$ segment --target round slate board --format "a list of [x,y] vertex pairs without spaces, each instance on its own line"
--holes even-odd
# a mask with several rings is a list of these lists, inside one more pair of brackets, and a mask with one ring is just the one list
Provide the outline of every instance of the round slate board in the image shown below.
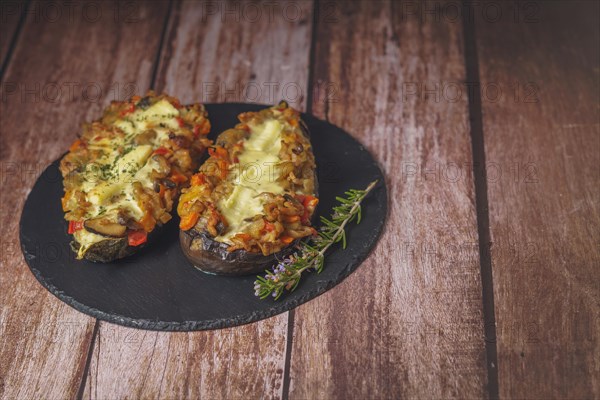
[[[22,251],[31,270],[40,283],[61,300],[80,311],[97,318],[122,325],[146,329],[169,331],[187,331],[224,328],[260,320],[289,310],[317,296],[337,284],[358,267],[374,246],[383,229],[387,211],[387,193],[382,173],[368,151],[348,134],[337,127],[303,113],[303,118],[308,125],[317,163],[320,188],[320,203],[317,212],[327,215],[335,203],[335,197],[351,188],[363,189],[376,178],[380,182],[363,204],[363,221],[358,225],[352,224],[347,228],[348,244],[346,250],[342,250],[340,245],[333,246],[328,253],[322,274],[306,273],[295,292],[284,294],[277,302],[272,299],[261,300],[254,295],[254,276],[226,277],[206,274],[193,267],[183,255],[178,242],[178,217],[173,218],[137,255],[108,264],[100,264],[76,260],[69,246],[71,238],[67,233],[67,224],[63,217],[60,199],[63,194],[62,179],[58,169],[59,159],[51,164],[38,179],[25,203],[20,222],[20,236]],[[237,123],[237,115],[242,112],[258,110],[269,106],[231,103],[206,105],[213,128],[209,137],[213,139],[221,132]]]

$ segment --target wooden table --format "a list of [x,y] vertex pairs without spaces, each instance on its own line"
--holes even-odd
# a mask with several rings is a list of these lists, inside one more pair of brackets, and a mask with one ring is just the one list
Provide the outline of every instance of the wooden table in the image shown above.
[[[1,20],[1,250],[0,397],[7,399],[36,398],[278,398],[301,399],[458,398],[600,398],[600,241],[599,2],[434,2],[382,1],[348,2],[275,0],[262,2],[108,2],[74,3],[3,2]],[[386,230],[374,251],[359,269],[336,288],[288,313],[241,327],[206,332],[162,333],[130,329],[95,320],[63,304],[39,285],[24,262],[18,243],[18,220],[25,197],[43,168],[63,153],[85,120],[95,119],[109,102],[151,89],[170,93],[184,101],[273,103],[284,97],[294,106],[344,128],[371,150],[386,174],[390,206]]]

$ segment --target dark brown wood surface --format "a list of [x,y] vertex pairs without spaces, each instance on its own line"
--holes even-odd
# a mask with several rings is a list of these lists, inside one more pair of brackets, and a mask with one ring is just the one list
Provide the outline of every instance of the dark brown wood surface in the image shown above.
[[[2,267],[0,271],[0,398],[279,398],[302,399],[469,398],[599,398],[600,394],[600,274],[600,165],[598,5],[592,2],[473,3],[455,16],[455,1],[429,3],[384,1],[320,2],[107,2],[67,3],[59,17],[45,3],[32,2],[21,26],[15,12],[0,23],[0,60],[7,60],[1,83],[0,124]],[[389,213],[383,238],[363,265],[339,286],[291,312],[245,326],[209,332],[159,333],[126,328],[98,321],[68,307],[44,290],[30,273],[18,248],[18,219],[23,202],[41,170],[64,151],[75,136],[82,121],[96,118],[109,101],[145,91],[151,86],[186,101],[271,103],[281,99],[346,129],[372,152],[385,173],[389,192]]]
[[600,185],[600,87],[599,80],[600,44],[598,2],[537,2],[534,7],[507,8],[503,11],[511,17],[498,21],[477,19],[476,32],[482,90],[483,127],[488,168],[489,208],[497,335],[500,396],[506,398],[600,398]]

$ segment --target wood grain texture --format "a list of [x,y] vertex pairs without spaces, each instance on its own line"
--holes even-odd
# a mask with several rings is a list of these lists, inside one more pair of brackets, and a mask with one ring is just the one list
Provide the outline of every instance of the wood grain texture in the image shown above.
[[213,102],[239,102],[273,104],[284,98],[291,106],[304,110],[307,96],[308,62],[310,47],[312,1],[256,2],[240,2],[205,4],[185,2],[171,20],[156,86],[170,93],[178,93],[183,103],[192,101]]
[[[287,313],[257,323],[224,330],[188,333],[147,332],[101,323],[83,398],[227,398],[282,398],[288,317]],[[214,3],[221,7],[233,7],[227,15],[224,8],[206,10],[201,3],[191,1],[174,4],[158,71],[156,88],[179,97],[184,102],[198,101],[209,102],[239,101],[246,102],[275,102],[284,94],[283,87],[299,87],[304,94],[307,88],[312,4],[308,2],[294,3],[302,7],[303,18],[295,19],[282,17],[281,10],[287,3],[277,3],[272,20],[265,14],[256,20],[247,5],[254,4],[266,9],[265,3]],[[290,91],[286,97],[294,106],[304,109],[306,96],[297,97]],[[248,87],[261,89],[262,93],[247,91]]]
[[[8,399],[21,398],[73,398],[79,390],[95,320],[77,312],[56,299],[36,281],[23,260],[18,241],[18,226],[20,211],[26,197],[37,177],[48,164],[62,154],[76,137],[82,121],[98,117],[103,107],[116,97],[125,96],[129,85],[139,85],[145,91],[160,36],[154,29],[164,20],[164,11],[157,4],[150,10],[139,4],[135,22],[115,21],[112,3],[102,3],[102,17],[93,23],[80,16],[50,20],[33,16],[27,18],[2,84],[2,112],[0,117],[2,184],[0,211],[2,262],[0,273],[1,294],[0,335],[0,397]],[[70,257],[69,249],[57,249],[50,247],[40,247],[39,257],[46,257],[49,263],[57,257]],[[135,35],[145,37],[144,43],[124,40]]]
[[213,398],[234,399],[245,398],[249,395],[254,398],[281,398],[287,319],[284,315],[247,326],[214,331],[191,333],[169,333],[145,331],[122,327],[102,322],[95,343],[83,398]]
[[482,88],[496,86],[502,90],[482,95],[483,122],[487,162],[492,261],[496,312],[500,396],[507,398],[600,398],[600,144],[599,105],[600,101],[598,2],[536,2],[532,5],[505,4],[503,11],[504,17],[494,22],[478,17],[476,31]]
[[[466,92],[456,95],[465,78],[462,24],[445,21],[423,21],[403,14],[400,2],[323,3],[316,34],[314,114],[348,130],[376,155],[386,175],[391,205],[385,232],[375,250],[362,266],[339,286],[296,310],[291,363],[290,399],[459,398],[484,398],[488,397],[476,218]],[[454,85],[453,91],[445,92],[444,85]]]

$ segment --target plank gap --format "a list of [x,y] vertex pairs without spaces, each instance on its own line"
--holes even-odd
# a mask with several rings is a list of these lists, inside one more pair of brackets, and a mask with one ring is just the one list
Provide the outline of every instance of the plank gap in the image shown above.
[[170,19],[172,10],[172,1],[170,0],[168,2],[167,10],[162,29],[158,47],[155,58],[153,66],[149,88],[154,91],[154,85],[155,85],[160,65],[160,60],[164,46],[164,42],[169,24]]
[[294,308],[288,312],[287,332],[286,343],[286,349],[284,367],[284,372],[282,388],[282,400],[289,400],[290,376],[290,368],[293,339],[294,325],[295,315]]
[[[468,90],[469,120],[472,150],[477,222],[482,291],[483,314],[489,399],[499,399],[498,367],[496,337],[496,326],[490,245],[491,241],[488,205],[486,161],[483,131],[481,97],[479,90]],[[463,17],[463,23],[465,46],[465,55],[466,77],[467,83],[480,83],[480,78],[475,36],[475,22]],[[464,5],[469,12],[473,12],[473,6],[468,2]],[[465,15],[473,15],[469,13]]]
[[76,399],[81,400],[83,396],[86,384],[92,357],[95,344],[95,340],[98,332],[100,323],[98,319],[96,319],[93,329],[89,347],[83,372],[81,380],[77,394]]
[[309,68],[307,82],[308,94],[307,92],[306,111],[307,114],[312,114],[312,108],[314,89],[315,63],[316,51],[317,29],[318,18],[319,12],[319,0],[314,0],[313,5],[313,12],[311,30],[311,37],[309,53]]

